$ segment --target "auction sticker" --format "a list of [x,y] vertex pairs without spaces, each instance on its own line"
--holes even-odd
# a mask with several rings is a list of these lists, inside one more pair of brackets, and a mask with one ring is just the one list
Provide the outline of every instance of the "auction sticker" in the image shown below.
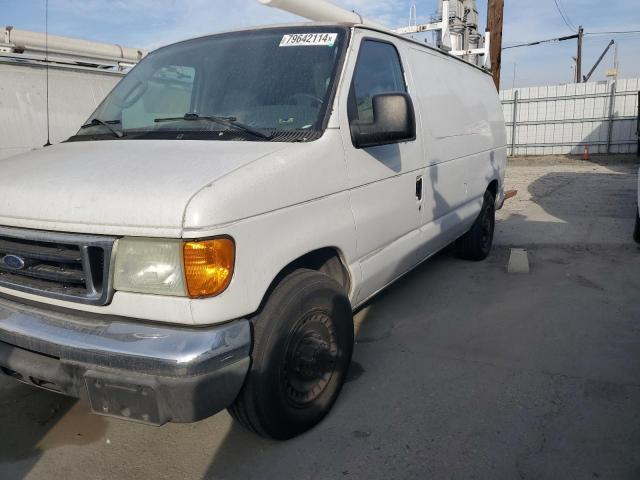
[[325,46],[332,47],[335,45],[338,35],[337,33],[310,33],[304,34],[292,34],[284,35],[280,43],[280,47],[290,47],[313,46]]

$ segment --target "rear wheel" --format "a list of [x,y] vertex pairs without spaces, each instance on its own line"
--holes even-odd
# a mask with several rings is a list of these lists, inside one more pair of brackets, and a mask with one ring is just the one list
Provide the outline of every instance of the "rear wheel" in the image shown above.
[[245,427],[261,436],[284,440],[291,438],[310,429],[320,422],[331,409],[344,383],[352,355],[354,335],[351,305],[341,286],[333,279],[323,274],[309,270],[297,270],[283,279],[270,296],[262,312],[253,319],[254,342],[251,368],[240,395],[229,409],[230,414]]
[[640,243],[640,209],[637,210],[636,219],[634,233],[634,240],[638,243]]
[[464,259],[476,261],[480,261],[486,259],[491,252],[493,241],[495,225],[495,199],[493,195],[490,191],[485,191],[483,203],[480,214],[474,223],[471,229],[456,242],[457,255]]

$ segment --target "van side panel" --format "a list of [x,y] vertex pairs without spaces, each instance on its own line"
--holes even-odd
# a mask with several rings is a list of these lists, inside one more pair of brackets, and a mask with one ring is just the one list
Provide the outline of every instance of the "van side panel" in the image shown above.
[[[355,298],[357,304],[416,265],[420,260],[420,201],[416,199],[416,180],[422,173],[423,166],[422,162],[423,152],[421,136],[414,141],[357,150],[353,144],[350,131],[348,108],[349,93],[356,70],[359,54],[365,42],[381,42],[393,45],[398,54],[406,77],[408,77],[408,63],[404,41],[382,33],[357,29],[352,38],[350,53],[345,69],[345,75],[340,91],[337,109],[340,120],[340,130],[346,156],[347,176],[350,200],[356,226],[358,258],[361,266],[363,280]],[[413,94],[414,86],[408,81],[407,89],[409,94]]]
[[433,248],[441,248],[456,239],[468,230],[479,213],[484,193],[491,180],[498,180],[501,192],[506,160],[506,138],[503,115],[496,90],[490,76],[459,61],[411,44],[409,48],[410,66],[416,89],[414,98],[421,113],[421,125],[425,148],[425,202],[422,221],[425,238],[425,255],[435,254]]
[[491,77],[458,61],[430,51],[411,46],[410,50],[411,66],[418,89],[418,100],[424,115],[425,132],[434,140],[428,163],[433,164],[465,157],[505,146],[506,142],[503,114],[499,104],[498,96]]

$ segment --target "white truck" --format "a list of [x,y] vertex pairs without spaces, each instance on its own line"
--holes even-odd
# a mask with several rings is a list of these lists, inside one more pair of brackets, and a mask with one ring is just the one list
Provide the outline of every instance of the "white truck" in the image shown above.
[[198,421],[227,408],[236,420],[260,435],[284,440],[312,428],[330,411],[346,378],[354,342],[353,312],[388,285],[454,241],[465,259],[482,260],[491,253],[496,210],[503,204],[506,151],[504,115],[490,74],[439,50],[370,25],[333,22],[259,28],[201,37],[164,47],[148,55],[113,90],[77,134],[64,143],[0,161],[0,372],[37,387],[88,400],[92,412],[154,425]]

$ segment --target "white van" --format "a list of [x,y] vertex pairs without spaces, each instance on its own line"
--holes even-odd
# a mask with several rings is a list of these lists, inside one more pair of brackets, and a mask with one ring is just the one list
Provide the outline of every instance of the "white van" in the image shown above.
[[39,387],[88,400],[93,412],[155,425],[202,420],[227,407],[236,420],[258,434],[283,440],[313,427],[329,412],[344,382],[354,345],[353,311],[404,274],[454,241],[461,257],[481,261],[491,252],[496,208],[502,207],[506,148],[504,118],[491,76],[481,69],[431,47],[365,25],[313,23],[237,31],[185,41],[153,51],[118,84],[78,133],[65,143],[0,161],[0,372]]

